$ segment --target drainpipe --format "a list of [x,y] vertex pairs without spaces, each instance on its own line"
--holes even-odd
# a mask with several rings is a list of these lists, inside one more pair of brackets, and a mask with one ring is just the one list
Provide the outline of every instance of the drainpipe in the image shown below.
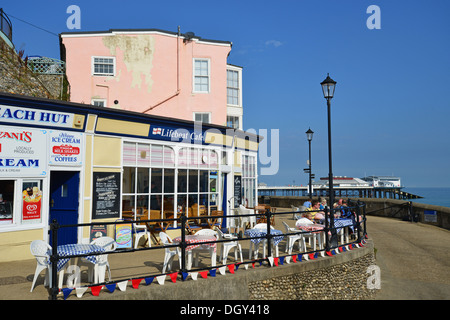
[[177,41],[177,89],[175,93],[169,97],[162,101],[143,111],[143,113],[145,113],[152,110],[162,104],[166,102],[179,95],[180,94],[179,79],[179,48],[180,30],[180,26],[178,26]]

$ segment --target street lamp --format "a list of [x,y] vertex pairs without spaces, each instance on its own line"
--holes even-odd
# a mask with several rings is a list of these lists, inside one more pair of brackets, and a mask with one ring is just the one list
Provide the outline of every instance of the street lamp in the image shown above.
[[[324,97],[327,101],[328,125],[328,142],[329,164],[329,189],[330,225],[334,228],[334,216],[333,212],[334,196],[333,184],[332,161],[331,136],[331,125],[330,104],[330,100],[333,98],[336,84],[336,81],[335,81],[329,77],[329,74],[327,74],[327,78],[321,83],[322,88]],[[331,242],[332,246],[337,246],[337,237],[335,229],[331,229],[335,232],[332,232]],[[327,226],[328,219],[326,217],[325,221],[327,229]],[[327,240],[327,250],[329,250],[329,245]]]
[[312,181],[311,162],[311,143],[313,136],[314,132],[309,128],[307,132],[306,131],[307,138],[309,145],[309,159],[308,163],[309,167],[309,190],[310,200],[312,200]]

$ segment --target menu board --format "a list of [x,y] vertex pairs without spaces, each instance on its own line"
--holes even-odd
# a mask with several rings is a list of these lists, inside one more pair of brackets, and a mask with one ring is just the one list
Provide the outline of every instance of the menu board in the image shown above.
[[120,173],[110,172],[93,172],[93,200],[92,219],[114,218],[118,218],[120,214]]
[[237,176],[237,174],[234,178],[234,208],[238,208],[241,203],[242,205],[242,199],[241,195],[242,189],[241,176]]

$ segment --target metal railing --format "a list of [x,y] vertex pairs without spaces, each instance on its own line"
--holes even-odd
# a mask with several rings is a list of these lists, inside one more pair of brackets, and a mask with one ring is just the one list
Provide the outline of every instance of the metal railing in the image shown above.
[[[275,216],[298,214],[306,213],[311,211],[272,212],[268,209],[263,213],[214,216],[205,216],[187,217],[183,214],[180,218],[170,219],[128,220],[123,220],[111,222],[105,222],[65,225],[59,225],[57,221],[53,220],[50,224],[50,231],[52,252],[50,258],[52,271],[51,272],[51,280],[52,286],[49,290],[49,298],[55,301],[59,292],[57,281],[57,264],[60,259],[66,259],[96,255],[101,255],[106,253],[96,253],[73,255],[67,255],[60,257],[58,253],[58,231],[62,228],[71,228],[88,227],[100,225],[111,225],[141,223],[149,223],[172,222],[179,221],[181,224],[181,242],[177,244],[154,246],[150,247],[123,249],[105,252],[108,254],[119,254],[147,250],[153,250],[169,248],[180,248],[180,271],[185,274],[194,271],[216,269],[224,265],[213,266],[186,270],[186,248],[190,245],[186,241],[187,224],[189,220],[209,219],[213,218],[224,219],[231,218],[236,219],[254,216],[257,218],[265,218],[267,226],[267,233],[263,236],[256,236],[252,237],[239,234],[237,238],[203,242],[200,244],[216,244],[233,241],[250,241],[254,239],[266,239],[267,253],[266,257],[243,261],[238,264],[246,264],[256,262],[267,261],[267,257],[272,257],[272,240],[274,237],[304,234],[310,233],[310,231],[285,232],[281,234],[273,234],[270,232],[271,228],[271,218]],[[343,227],[330,226],[326,224],[322,230],[314,232],[322,232],[325,237],[325,249],[314,250],[284,255],[288,256],[312,254],[316,256],[320,252],[330,255],[331,250],[354,243],[361,243],[362,239],[367,236],[366,229],[366,220],[365,203],[357,201],[347,208],[351,210],[355,217],[353,227],[355,231],[355,240],[333,246],[330,240],[334,232]],[[103,284],[116,283],[126,280],[135,280],[127,278],[112,281],[89,285],[89,287]],[[330,211],[327,208],[325,211],[326,217],[340,209],[334,209]],[[153,274],[152,276],[163,275],[168,273]],[[142,276],[135,279],[142,279]]]

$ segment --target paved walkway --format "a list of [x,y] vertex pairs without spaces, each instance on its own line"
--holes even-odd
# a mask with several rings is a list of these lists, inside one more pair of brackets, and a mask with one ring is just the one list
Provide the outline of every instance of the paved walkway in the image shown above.
[[[450,231],[418,223],[406,222],[394,219],[369,216],[367,224],[369,236],[373,241],[376,252],[377,263],[381,270],[381,288],[376,298],[382,300],[400,300],[419,299],[442,300],[450,299]],[[36,266],[35,258],[30,260],[6,263],[0,263],[0,300],[48,300],[48,293],[43,284],[43,271],[37,283],[36,288],[30,293],[31,284]],[[130,255],[116,254],[110,255],[110,263],[114,268],[114,277],[137,277],[159,272],[164,254],[163,250],[152,250],[132,253]],[[248,257],[244,248],[245,259]],[[277,227],[282,228],[281,222]],[[292,219],[286,220],[293,223]]]
[[376,253],[376,260],[381,272],[381,288],[376,298],[380,300],[450,300],[450,231],[443,229],[419,223],[413,223],[394,219],[369,216],[367,225],[369,237],[373,240]]

